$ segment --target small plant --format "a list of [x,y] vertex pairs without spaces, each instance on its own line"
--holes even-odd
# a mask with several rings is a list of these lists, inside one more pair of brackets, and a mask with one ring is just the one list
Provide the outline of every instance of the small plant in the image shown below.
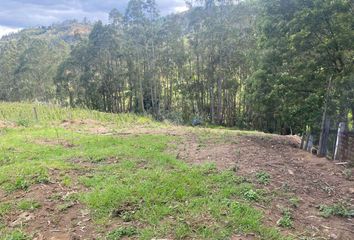
[[29,127],[30,124],[28,120],[26,119],[21,119],[19,120],[15,123],[19,126],[25,127]]
[[284,209],[282,213],[283,216],[277,221],[277,225],[284,228],[291,228],[293,224],[291,211],[288,209]]
[[122,239],[124,237],[131,237],[137,234],[138,233],[136,229],[137,228],[131,227],[121,227],[113,231],[108,234],[106,239],[109,240],[115,240]]
[[323,205],[319,206],[319,209],[323,217],[327,218],[331,216],[346,217],[354,217],[354,209],[350,210],[345,207],[344,204],[336,204],[334,205],[329,206],[327,205]]
[[5,234],[5,236],[1,236],[2,238],[0,239],[9,240],[28,240],[30,239],[29,236],[28,236],[21,231],[19,230],[15,230],[9,233]]
[[72,184],[72,180],[70,176],[66,175],[62,178],[61,184],[62,182],[62,185],[66,187],[70,187]]
[[41,205],[37,202],[33,200],[28,199],[24,199],[26,200],[23,200],[17,203],[18,210],[19,209],[23,211],[34,211],[36,209],[40,208]]
[[266,185],[267,184],[270,182],[270,178],[271,178],[270,174],[269,174],[265,172],[258,172],[256,175],[256,176],[258,183]]
[[300,199],[297,197],[292,197],[294,198],[290,198],[289,201],[292,207],[297,208],[299,207]]
[[353,174],[353,173],[352,169],[345,169],[344,172],[345,177],[348,181],[349,180],[352,178]]
[[76,204],[73,202],[66,202],[68,203],[64,203],[57,206],[57,210],[61,212],[64,212],[74,206]]
[[0,203],[0,220],[1,218],[1,217],[5,216],[11,209],[12,207],[10,203]]
[[255,201],[259,200],[260,197],[258,193],[255,191],[251,189],[249,190],[244,193],[244,197],[248,200],[251,201]]
[[16,180],[16,181],[14,185],[14,190],[26,190],[28,189],[30,184],[28,182],[25,178],[21,177],[17,179]]

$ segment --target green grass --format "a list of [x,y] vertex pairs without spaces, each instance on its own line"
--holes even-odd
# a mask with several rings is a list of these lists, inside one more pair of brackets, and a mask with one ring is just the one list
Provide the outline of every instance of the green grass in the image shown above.
[[161,125],[148,116],[141,116],[133,114],[112,114],[82,109],[61,108],[56,105],[46,104],[20,103],[6,103],[0,102],[0,120],[13,122],[20,126],[24,126],[26,127],[37,124],[48,124],[59,121],[75,119],[75,120],[86,119],[96,120],[101,122],[112,123],[116,124],[116,126],[123,127],[141,125],[150,126],[152,127]]
[[22,231],[21,230],[5,231],[0,230],[0,240],[30,240],[31,238]]
[[0,201],[0,222],[3,216],[4,217],[5,215],[11,211],[12,207],[12,205],[11,204],[7,202],[5,203],[6,202],[2,203]]
[[[170,143],[180,140],[176,136],[156,135],[135,135],[122,136],[97,135],[83,131],[70,131],[56,124],[65,119],[92,119],[107,123],[114,123],[116,128],[139,125],[160,126],[149,118],[133,115],[115,115],[77,109],[64,109],[53,106],[24,104],[8,104],[0,103],[0,119],[17,123],[19,127],[0,130],[1,139],[0,148],[0,187],[10,193],[19,190],[29,190],[32,185],[41,183],[46,184],[50,182],[60,184],[64,187],[70,188],[77,184],[83,185],[87,190],[69,197],[56,208],[62,212],[71,207],[73,201],[80,201],[88,207],[97,226],[101,229],[113,222],[118,222],[117,228],[106,235],[107,239],[118,239],[126,237],[135,237],[141,239],[164,238],[183,239],[229,239],[233,234],[252,233],[263,239],[286,239],[275,229],[262,225],[263,213],[252,206],[255,201],[262,201],[263,193],[231,171],[218,171],[214,165],[191,166],[177,159],[165,151]],[[17,203],[16,207],[22,211],[33,211],[41,206],[32,199],[25,199]],[[27,239],[21,231],[3,233],[6,239]],[[0,205],[0,216],[10,210],[7,205]],[[38,123],[32,113],[35,105],[39,119]],[[208,132],[202,131],[201,139],[208,139]],[[231,136],[222,134],[219,139],[226,140]],[[63,142],[71,142],[71,147],[66,146]],[[121,222],[125,222],[123,228]]]
[[346,207],[343,203],[338,203],[340,204],[327,205],[323,205],[319,206],[319,209],[323,217],[327,218],[331,216],[346,217],[354,217],[354,209],[350,209]]
[[293,219],[291,211],[288,209],[284,209],[282,212],[282,217],[277,221],[277,225],[284,228],[292,228],[293,224]]
[[261,171],[263,172],[258,172],[256,175],[257,182],[261,184],[266,185],[270,182],[271,178],[270,174],[269,174],[266,172],[265,172]]
[[37,202],[35,200],[29,199],[22,199],[24,200],[20,200],[17,204],[17,208],[22,211],[33,211],[41,207],[41,205]]

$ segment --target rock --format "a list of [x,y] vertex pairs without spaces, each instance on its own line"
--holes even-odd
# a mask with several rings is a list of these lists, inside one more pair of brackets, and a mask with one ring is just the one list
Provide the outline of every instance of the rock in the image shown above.
[[339,237],[335,234],[333,233],[329,235],[330,239],[333,240],[339,239],[337,238]]
[[291,175],[294,175],[294,172],[292,170],[288,169],[288,173]]
[[354,194],[354,188],[349,188],[349,193]]

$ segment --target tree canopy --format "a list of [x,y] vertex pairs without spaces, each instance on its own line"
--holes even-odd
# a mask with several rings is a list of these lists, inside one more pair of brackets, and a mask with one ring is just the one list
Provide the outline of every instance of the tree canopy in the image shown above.
[[247,1],[209,0],[187,1],[190,9],[184,13],[160,16],[155,0],[130,0],[126,11],[122,13],[115,9],[110,12],[108,25],[98,21],[92,26],[87,23],[80,24],[76,21],[44,29],[29,29],[0,40],[0,100],[11,101],[34,101],[54,102],[73,107],[80,106],[102,111],[116,113],[125,112],[148,113],[159,119],[170,119],[177,122],[190,122],[194,117],[214,124],[289,134],[302,132],[308,127],[319,127],[324,110],[334,123],[345,121],[353,122],[354,104],[354,57],[353,48],[354,30],[353,3],[349,0],[251,0]]

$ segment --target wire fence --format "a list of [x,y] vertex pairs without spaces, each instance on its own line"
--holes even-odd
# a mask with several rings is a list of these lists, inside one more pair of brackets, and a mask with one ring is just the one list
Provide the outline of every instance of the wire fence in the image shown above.
[[[348,126],[344,123],[340,123],[337,129],[328,129],[322,132],[322,141],[321,139],[321,132],[308,132],[302,136],[301,148],[319,156],[326,157],[333,160],[337,160],[343,163],[349,165],[354,166],[354,131],[349,131]],[[321,147],[321,142],[323,143]],[[325,154],[320,153],[324,152]]]

